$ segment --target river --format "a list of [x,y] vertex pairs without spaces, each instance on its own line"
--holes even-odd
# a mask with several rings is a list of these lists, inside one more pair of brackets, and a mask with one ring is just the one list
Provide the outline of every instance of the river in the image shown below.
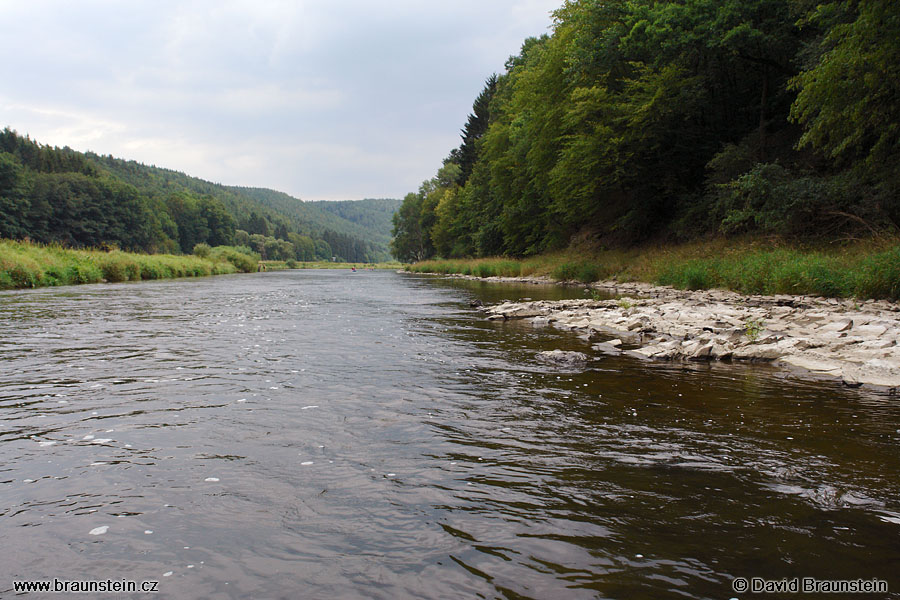
[[536,353],[549,349],[590,351],[590,342],[567,332],[521,322],[488,322],[469,302],[581,295],[579,290],[535,286],[520,288],[381,271],[299,270],[185,280],[0,292],[0,598],[12,597],[15,580],[159,580],[159,598],[746,598],[731,588],[736,577],[886,580],[892,597],[900,597],[900,401],[885,391],[846,388],[767,366],[652,363],[625,356],[600,358],[579,370],[567,370],[537,361]]

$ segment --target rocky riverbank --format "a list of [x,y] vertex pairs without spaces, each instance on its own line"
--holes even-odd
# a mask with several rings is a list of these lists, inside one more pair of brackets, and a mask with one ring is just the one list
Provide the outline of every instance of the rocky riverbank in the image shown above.
[[[774,362],[841,379],[847,385],[856,386],[864,384],[900,388],[900,304],[883,301],[861,301],[792,296],[747,296],[722,290],[686,291],[640,283],[619,284],[607,282],[591,286],[621,297],[609,300],[582,300],[510,302],[486,308],[489,319],[528,319],[536,326],[554,326],[583,332],[606,340],[593,346],[597,353],[620,352],[624,342],[630,354],[645,359],[703,361],[713,360]],[[539,282],[516,277],[515,281]]]

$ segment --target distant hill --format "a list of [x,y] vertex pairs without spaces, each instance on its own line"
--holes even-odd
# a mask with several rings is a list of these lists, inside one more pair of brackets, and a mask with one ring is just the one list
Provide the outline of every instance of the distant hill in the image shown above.
[[393,216],[403,202],[399,199],[364,199],[357,201],[321,201],[307,202],[308,205],[315,206],[361,226],[373,232],[379,233],[386,245],[390,242],[393,226]]
[[287,194],[268,189],[225,186],[193,177],[181,172],[118,158],[42,145],[7,128],[0,131],[0,237],[62,244],[73,247],[116,247],[144,252],[192,252],[196,244],[251,246],[265,257],[302,260],[340,259],[353,262],[372,262],[388,260],[392,215],[401,202],[395,199],[306,203]]
[[366,241],[387,253],[391,235],[393,214],[401,204],[400,199],[373,199],[338,201],[318,201],[304,202],[285,193],[269,189],[232,186],[227,189],[246,198],[251,199],[274,212],[287,218],[299,229],[315,233],[329,230]]

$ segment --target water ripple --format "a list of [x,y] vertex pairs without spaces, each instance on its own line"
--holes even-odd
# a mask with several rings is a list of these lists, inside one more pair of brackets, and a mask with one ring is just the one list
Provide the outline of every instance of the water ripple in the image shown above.
[[250,276],[0,293],[0,526],[5,544],[16,549],[5,565],[13,577],[158,579],[181,597],[283,597],[287,590],[315,597],[561,597],[729,597],[735,575],[891,578],[900,553],[894,542],[900,520],[900,407],[885,395],[801,380],[764,366],[655,364],[618,356],[599,359],[585,371],[563,372],[535,360],[544,349],[590,351],[590,342],[563,331],[484,321],[468,300],[569,295],[557,288],[515,288],[381,272],[297,271]]

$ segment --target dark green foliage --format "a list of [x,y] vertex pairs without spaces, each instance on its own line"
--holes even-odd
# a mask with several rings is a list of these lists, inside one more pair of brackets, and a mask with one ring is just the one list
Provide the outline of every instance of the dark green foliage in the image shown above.
[[799,91],[791,113],[793,118],[807,126],[800,143],[820,149],[839,164],[858,168],[861,173],[877,177],[887,172],[895,175],[900,166],[900,54],[900,5],[893,0],[859,0],[852,2],[826,2],[818,6],[809,19],[812,24],[826,31],[819,47],[821,54],[811,67],[795,77],[794,88]]
[[469,116],[467,122],[462,131],[462,143],[451,157],[452,161],[458,164],[460,168],[456,183],[463,186],[471,174],[478,157],[477,143],[486,132],[489,124],[490,104],[497,87],[498,78],[496,74],[492,74],[487,80],[484,88],[473,104],[473,111]]
[[168,212],[177,227],[178,241],[182,251],[186,253],[192,252],[197,244],[208,244],[212,246],[228,245],[233,243],[235,227],[234,221],[221,202],[210,196],[198,197],[183,192],[171,195],[166,201]]
[[67,147],[62,148],[43,146],[30,139],[28,136],[23,137],[6,127],[0,134],[0,152],[9,153],[16,156],[23,166],[34,172],[51,173],[76,173],[90,177],[95,177],[100,174],[100,170],[95,163],[86,156]]
[[[856,237],[900,229],[900,21],[900,4],[886,0],[835,0],[821,4],[783,0],[693,0],[569,0],[557,11],[552,35],[525,40],[520,53],[507,61],[505,71],[480,94],[464,131],[464,144],[451,152],[443,164],[461,166],[459,179],[431,186],[417,195],[418,206],[397,214],[396,231],[414,241],[419,251],[406,257],[511,255],[527,256],[565,247],[576,234],[588,234],[605,245],[620,246],[650,240],[684,240],[711,235],[777,235],[803,239]],[[685,286],[702,286],[701,276],[686,274]]]
[[0,238],[20,238],[28,235],[29,215],[31,204],[29,197],[28,182],[25,177],[25,169],[16,156],[7,152],[0,152]]

